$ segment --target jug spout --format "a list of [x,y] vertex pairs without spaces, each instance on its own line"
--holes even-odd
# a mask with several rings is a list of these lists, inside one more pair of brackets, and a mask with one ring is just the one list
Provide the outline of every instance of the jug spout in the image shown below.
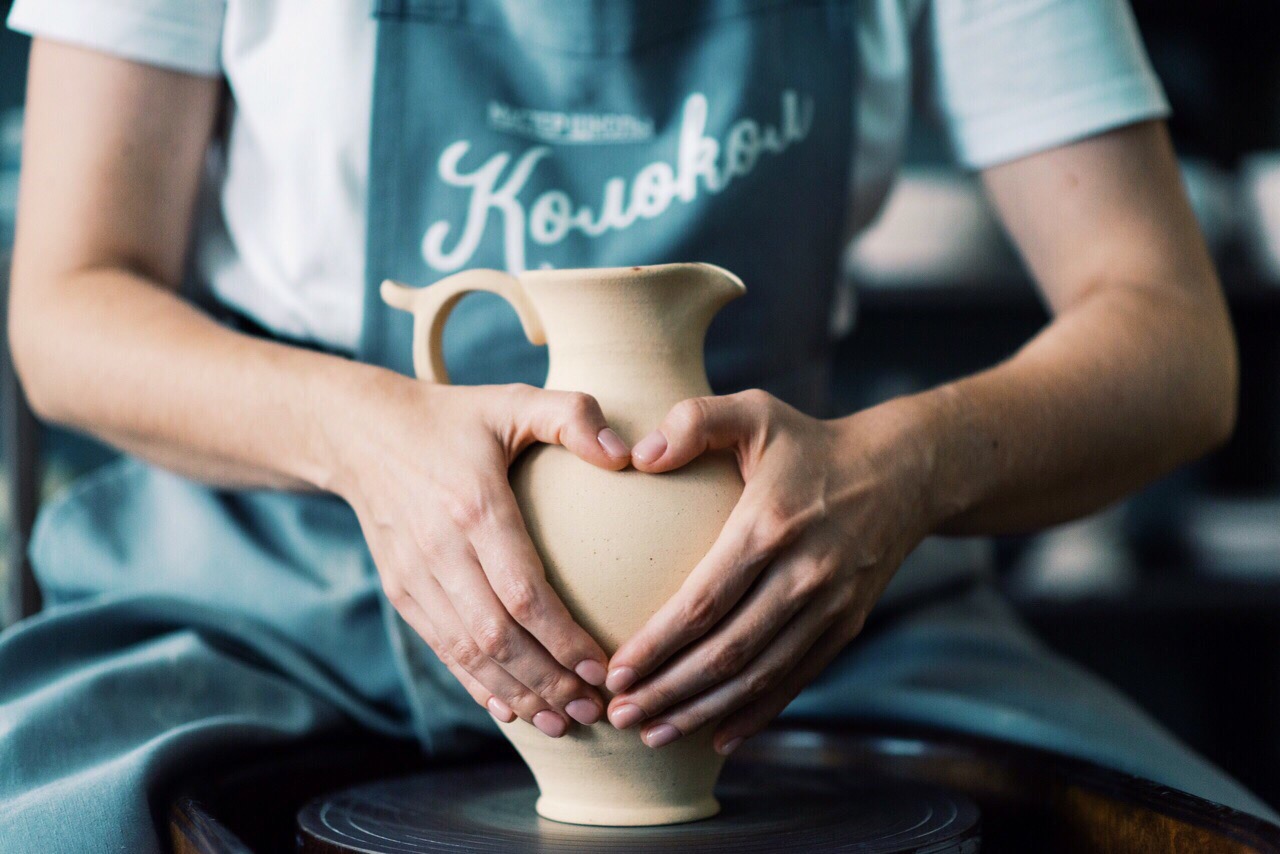
[[746,290],[745,285],[739,277],[727,269],[709,263],[695,263],[687,266],[700,269],[705,274],[697,278],[700,287],[703,291],[708,302],[709,315],[712,317],[729,302],[745,294]]

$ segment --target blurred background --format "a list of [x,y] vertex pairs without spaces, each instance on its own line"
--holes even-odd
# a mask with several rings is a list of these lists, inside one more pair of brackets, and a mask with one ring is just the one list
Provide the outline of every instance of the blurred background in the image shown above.
[[[1239,336],[1242,372],[1239,427],[1232,441],[1213,455],[1100,515],[1035,536],[999,542],[1001,581],[1027,620],[1048,643],[1117,684],[1191,745],[1230,771],[1273,804],[1280,804],[1280,54],[1280,20],[1274,2],[1186,3],[1134,0],[1146,44],[1174,108],[1171,127],[1190,197],[1219,264]],[[841,344],[838,398],[845,412],[985,367],[1009,355],[1048,320],[1045,309],[972,178],[951,167],[945,138],[924,104],[913,132],[908,166],[876,225],[849,248],[848,264],[859,285],[856,334]],[[106,448],[58,430],[23,431],[10,395],[5,396],[0,505],[0,603],[6,616],[22,613],[20,547],[15,538],[19,475],[34,475],[44,496],[110,456]],[[19,162],[26,41],[7,31],[0,32],[0,295],[6,286]]]

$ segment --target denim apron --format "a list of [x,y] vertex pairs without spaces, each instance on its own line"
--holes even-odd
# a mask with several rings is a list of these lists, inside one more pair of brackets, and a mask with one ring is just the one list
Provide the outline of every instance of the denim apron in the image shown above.
[[[369,264],[361,358],[410,373],[411,317],[384,308],[373,286],[385,277],[424,286],[463,268],[611,267],[697,260],[722,265],[744,278],[748,295],[724,308],[709,330],[706,355],[709,378],[717,393],[760,386],[812,415],[826,414],[832,308],[847,231],[857,88],[857,2],[840,0],[380,0],[370,177]],[[984,543],[929,540],[910,557],[887,590],[867,631],[789,706],[783,717],[894,719],[1028,742],[1107,764],[1255,811],[1267,807],[1169,736],[1132,704],[1036,643],[987,584]],[[542,382],[547,353],[529,344],[512,309],[493,294],[475,294],[460,302],[444,331],[445,358],[455,383]],[[392,636],[417,730],[425,741],[454,743],[467,732],[490,732],[492,722],[404,624]]]
[[[410,323],[377,300],[376,284],[388,277],[424,286],[459,269],[612,266],[698,260],[725,266],[744,277],[750,293],[724,310],[708,334],[708,370],[718,392],[760,386],[816,415],[825,410],[829,318],[845,232],[855,107],[856,3],[840,0],[379,0],[371,146],[365,315],[359,358],[409,373]],[[194,762],[298,739],[351,723],[391,736],[414,737],[431,756],[465,753],[498,733],[496,725],[386,604],[353,512],[335,496],[213,489],[127,458],[84,478],[42,512],[31,549],[47,609],[0,637],[0,846],[4,851],[159,850],[152,799]],[[1063,750],[1265,816],[1267,807],[1186,749],[1121,697],[1034,643],[992,591],[973,582],[928,605],[912,604],[915,591],[941,588],[917,553],[885,594],[883,616],[784,712],[784,716],[888,718],[951,727]],[[542,381],[546,354],[527,344],[509,307],[480,293],[457,306],[445,335],[446,358],[456,383]]]
[[[723,392],[758,385],[811,412],[825,408],[830,318],[846,226],[853,119],[853,14],[849,0],[429,0],[380,0],[369,188],[368,271],[360,358],[410,373],[412,318],[384,307],[374,285],[387,277],[423,286],[466,267],[486,267],[518,272],[545,267],[613,267],[699,260],[722,265],[744,277],[749,296],[726,307],[708,332],[707,364],[713,387]],[[454,383],[542,382],[547,370],[546,349],[529,344],[511,307],[492,294],[474,294],[455,307],[443,338]],[[411,630],[391,633],[411,688],[408,695],[419,734],[428,741],[440,735],[440,708],[461,709],[459,728],[487,726],[486,716]]]

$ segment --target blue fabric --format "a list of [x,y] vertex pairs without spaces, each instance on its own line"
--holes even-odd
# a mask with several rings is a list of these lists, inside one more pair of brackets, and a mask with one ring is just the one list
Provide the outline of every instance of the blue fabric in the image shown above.
[[[385,276],[425,286],[460,267],[610,266],[698,260],[721,264],[744,276],[750,294],[723,312],[710,333],[708,364],[717,390],[760,385],[813,412],[825,408],[827,320],[841,253],[848,191],[854,33],[849,0],[645,0],[388,0],[380,3],[369,192],[368,275],[362,359],[408,372],[409,319],[381,305],[374,286]],[[32,555],[49,608],[0,638],[0,845],[5,852],[159,851],[151,799],[193,762],[240,749],[295,740],[351,721],[387,735],[414,736],[430,755],[464,754],[498,728],[386,605],[352,511],[334,497],[211,489],[127,458],[83,481],[42,513]],[[1271,815],[1254,798],[1175,742],[1105,686],[1045,653],[988,593],[952,599],[852,647],[787,713],[891,717],[963,728],[1085,755],[1259,814]],[[459,382],[541,380],[546,356],[526,343],[508,307],[479,295],[462,301],[446,332],[446,358]]]
[[41,513],[32,552],[47,609],[6,632],[0,642],[0,850],[7,852],[159,851],[150,798],[197,761],[210,761],[233,751],[286,743],[353,721],[385,735],[412,737],[404,695],[392,659],[376,581],[356,537],[351,511],[335,499],[262,492],[219,492],[126,458],[85,478]]
[[822,717],[838,719],[893,720],[948,729],[1044,748],[1152,780],[1276,822],[1280,815],[1234,780],[1182,744],[1138,706],[1082,668],[1050,651],[1025,628],[1007,602],[988,584],[976,584],[966,592],[909,612],[886,629],[853,642],[784,712],[782,718]]
[[[726,267],[744,277],[749,293],[720,312],[707,336],[707,370],[717,391],[760,386],[811,412],[826,407],[830,316],[845,233],[853,102],[854,21],[849,0],[733,0],[630,2],[568,1],[388,2],[376,4],[379,23],[373,105],[366,297],[360,358],[410,373],[412,318],[383,306],[376,285],[388,278],[425,287],[462,267],[491,267],[517,273],[541,267],[612,267],[701,260]],[[547,369],[546,350],[528,343],[510,306],[492,294],[473,294],[454,308],[444,332],[445,357],[455,383],[542,382]],[[416,728],[425,743],[466,730],[487,731],[493,725],[418,637],[395,617],[388,617]],[[446,725],[443,710],[459,710]]]
[[[749,295],[720,311],[708,335],[707,361],[712,387],[721,392],[760,386],[814,413],[826,405],[830,318],[846,232],[854,97],[854,20],[849,0],[706,0],[702,2],[379,2],[370,184],[369,280],[393,279],[425,286],[465,266],[521,271],[545,267],[610,267],[700,260],[726,267],[744,278]],[[510,308],[494,295],[475,294],[457,306],[444,333],[445,355],[455,383],[541,382],[546,372],[546,352],[527,343]],[[369,287],[361,357],[409,372],[411,320],[404,312],[388,312]]]

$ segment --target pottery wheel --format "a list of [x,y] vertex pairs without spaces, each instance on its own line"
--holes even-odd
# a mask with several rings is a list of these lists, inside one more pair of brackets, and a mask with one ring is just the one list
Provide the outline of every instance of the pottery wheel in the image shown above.
[[948,791],[867,778],[863,773],[829,766],[802,767],[742,757],[728,763],[716,791],[723,810],[715,817],[680,825],[634,828],[575,826],[540,818],[533,809],[537,793],[530,771],[516,761],[490,762],[357,786],[313,800],[298,813],[298,849],[311,854],[465,852],[681,852],[704,851],[765,852],[876,852],[914,852],[970,854],[979,850],[979,810],[970,800]]

